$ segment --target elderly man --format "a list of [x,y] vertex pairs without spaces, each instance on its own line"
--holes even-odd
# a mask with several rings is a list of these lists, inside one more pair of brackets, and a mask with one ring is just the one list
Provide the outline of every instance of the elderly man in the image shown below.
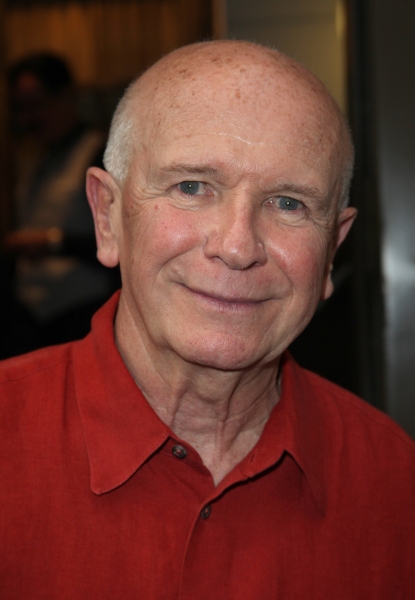
[[299,368],[284,350],[309,322],[319,300],[332,294],[330,274],[334,253],[351,226],[356,210],[346,206],[353,154],[349,134],[340,112],[321,83],[297,63],[279,53],[252,44],[232,41],[204,43],[183,48],[163,58],[128,89],[115,114],[105,157],[106,171],[91,167],[86,186],[95,221],[99,260],[109,268],[121,264],[123,289],[94,317],[91,334],[84,340],[5,362],[1,372],[2,424],[7,429],[0,442],[6,453],[3,461],[1,502],[3,549],[0,578],[6,599],[154,599],[158,600],[381,599],[414,598],[415,502],[415,446],[393,422],[349,393]]

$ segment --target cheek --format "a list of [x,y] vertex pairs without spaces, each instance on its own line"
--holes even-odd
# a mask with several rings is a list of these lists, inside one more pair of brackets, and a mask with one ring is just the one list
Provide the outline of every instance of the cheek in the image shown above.
[[194,213],[157,203],[148,206],[133,217],[128,217],[129,225],[124,229],[128,232],[125,256],[129,258],[133,265],[140,266],[140,270],[156,271],[171,260],[187,252],[197,245],[200,239],[200,228]]
[[279,236],[269,245],[273,260],[290,281],[293,287],[298,292],[307,292],[314,291],[319,294],[326,268],[328,245],[327,236],[313,226],[313,228],[291,228],[280,232]]

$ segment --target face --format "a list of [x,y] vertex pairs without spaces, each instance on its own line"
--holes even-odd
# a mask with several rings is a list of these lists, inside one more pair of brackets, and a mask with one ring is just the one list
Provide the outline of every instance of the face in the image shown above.
[[[335,245],[338,158],[332,144],[322,144],[320,140],[331,135],[318,121],[318,114],[307,115],[282,96],[269,107],[269,94],[264,104],[229,101],[227,91],[223,98],[216,96],[162,120],[158,128],[153,121],[148,135],[134,158],[123,189],[114,242],[121,265],[123,281],[123,299],[117,319],[125,319],[131,336],[140,335],[151,352],[173,354],[186,362],[232,370],[269,362],[279,355],[307,324],[314,312],[318,301],[332,293],[329,273]],[[347,222],[347,210],[339,220]]]

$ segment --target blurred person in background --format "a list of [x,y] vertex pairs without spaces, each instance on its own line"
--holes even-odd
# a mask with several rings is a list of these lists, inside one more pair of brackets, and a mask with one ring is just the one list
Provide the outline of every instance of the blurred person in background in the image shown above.
[[85,172],[89,166],[101,166],[105,137],[102,132],[91,128],[81,121],[77,109],[77,95],[70,69],[62,58],[46,53],[29,56],[12,65],[7,73],[12,124],[15,141],[15,164],[14,229],[4,239],[4,248],[14,260],[9,290],[4,289],[4,300],[8,306],[1,312],[4,320],[0,357],[4,358],[48,345],[64,342],[84,336],[88,331],[92,314],[114,290],[118,283],[115,274],[103,268],[96,259],[96,251],[93,222],[85,194]]

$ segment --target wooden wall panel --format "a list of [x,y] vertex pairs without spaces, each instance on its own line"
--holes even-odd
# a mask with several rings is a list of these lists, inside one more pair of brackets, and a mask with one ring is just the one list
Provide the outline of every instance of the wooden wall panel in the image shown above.
[[86,85],[112,86],[127,82],[162,55],[179,46],[212,36],[213,11],[211,0],[131,0],[78,2],[72,1],[62,4],[36,4],[23,6],[9,7],[5,14],[5,50],[7,64],[31,52],[43,50],[50,50],[67,57],[80,84]]

